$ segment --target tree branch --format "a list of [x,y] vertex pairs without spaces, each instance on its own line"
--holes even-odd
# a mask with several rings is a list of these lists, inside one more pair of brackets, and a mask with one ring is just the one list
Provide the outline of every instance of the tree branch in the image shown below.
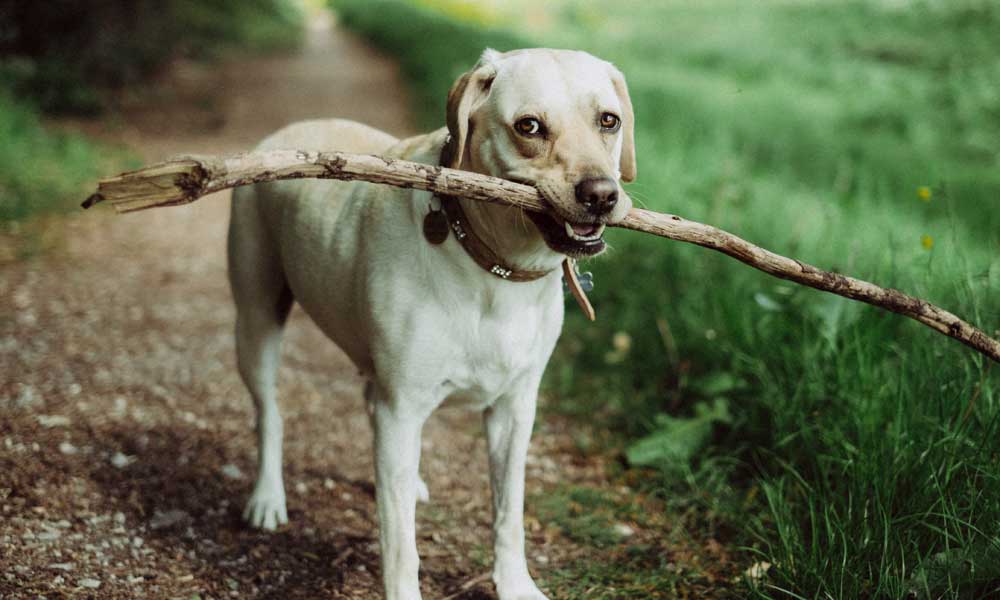
[[[286,179],[311,178],[366,181],[515,206],[529,211],[545,211],[547,206],[537,190],[530,186],[475,173],[397,159],[340,152],[310,152],[284,150],[219,157],[187,156],[99,181],[98,191],[83,203],[84,209],[102,201],[110,202],[119,213],[189,203],[207,194],[243,185]],[[811,265],[773,253],[717,228],[670,215],[634,208],[618,226],[716,250],[773,276],[880,307],[916,320],[939,332],[963,343],[995,361],[1000,362],[1000,343],[955,315],[921,299],[848,276],[821,270]]]

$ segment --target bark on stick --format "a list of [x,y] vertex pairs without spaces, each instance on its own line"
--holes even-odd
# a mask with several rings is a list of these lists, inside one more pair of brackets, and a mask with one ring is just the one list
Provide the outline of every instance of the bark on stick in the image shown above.
[[[133,171],[100,181],[97,192],[83,203],[84,209],[104,200],[121,212],[190,203],[207,194],[243,185],[286,179],[311,178],[366,181],[515,206],[529,211],[546,211],[548,206],[537,190],[530,186],[480,174],[391,158],[340,152],[312,152],[281,150],[219,157],[189,156]],[[825,271],[797,260],[776,254],[722,230],[676,216],[635,208],[617,226],[716,250],[773,276],[876,306],[911,318],[978,351],[996,362],[1000,362],[1000,342],[955,315],[920,298],[841,274]]]

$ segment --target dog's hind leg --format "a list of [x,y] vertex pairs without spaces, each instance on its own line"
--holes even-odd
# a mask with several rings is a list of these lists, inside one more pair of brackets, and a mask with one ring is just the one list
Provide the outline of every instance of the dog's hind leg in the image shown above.
[[237,309],[236,332],[236,347],[239,372],[253,399],[257,411],[258,471],[255,487],[242,516],[252,526],[271,530],[288,521],[282,474],[282,454],[283,424],[276,399],[276,379],[283,328],[293,303],[293,297],[285,279],[275,247],[271,242],[252,202],[259,201],[256,190],[244,189],[234,194],[229,240],[230,280]]

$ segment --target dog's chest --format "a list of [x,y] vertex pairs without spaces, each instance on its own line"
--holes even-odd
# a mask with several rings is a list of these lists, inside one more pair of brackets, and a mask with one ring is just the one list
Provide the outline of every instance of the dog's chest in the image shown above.
[[441,375],[451,404],[462,403],[476,409],[488,405],[504,394],[517,392],[522,386],[533,387],[543,372],[562,326],[562,296],[545,295],[525,303],[525,297],[513,298],[499,297],[471,305],[470,309],[448,313],[442,329],[446,332],[440,348],[442,356],[447,356]]

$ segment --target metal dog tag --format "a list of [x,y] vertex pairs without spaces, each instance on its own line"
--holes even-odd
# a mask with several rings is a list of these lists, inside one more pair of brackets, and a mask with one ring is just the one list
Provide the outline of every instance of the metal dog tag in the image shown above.
[[[584,292],[590,293],[594,288],[593,277],[593,272],[581,272],[576,264],[574,265],[574,269],[577,276],[580,288]],[[562,282],[563,286],[563,291],[565,294],[569,294],[571,290],[565,276],[564,277]]]
[[[578,274],[579,274],[575,260],[567,258],[563,261],[563,279],[564,287],[569,290],[586,317],[591,321],[596,321],[596,313],[587,296]],[[586,284],[589,289],[593,289],[592,276],[588,271],[587,275]]]
[[428,242],[435,245],[443,243],[447,238],[449,234],[449,225],[447,216],[443,210],[432,208],[429,213],[425,216],[423,223],[423,232]]

